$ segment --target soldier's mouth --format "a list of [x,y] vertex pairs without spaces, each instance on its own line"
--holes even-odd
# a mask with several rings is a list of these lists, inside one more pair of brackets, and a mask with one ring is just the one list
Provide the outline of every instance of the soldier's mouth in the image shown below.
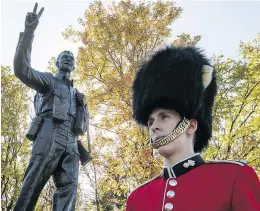
[[155,142],[160,139],[166,136],[159,136],[157,137],[152,141]]

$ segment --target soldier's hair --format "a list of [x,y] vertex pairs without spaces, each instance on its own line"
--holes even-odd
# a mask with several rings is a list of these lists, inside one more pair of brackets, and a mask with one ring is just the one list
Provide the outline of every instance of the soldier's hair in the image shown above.
[[60,59],[62,55],[62,54],[67,53],[71,54],[74,58],[74,56],[73,53],[71,51],[65,50],[59,54],[56,61],[56,66],[58,66],[58,62]]

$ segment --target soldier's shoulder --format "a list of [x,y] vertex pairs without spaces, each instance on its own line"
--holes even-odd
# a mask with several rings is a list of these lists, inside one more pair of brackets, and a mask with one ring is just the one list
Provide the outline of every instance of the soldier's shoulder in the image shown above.
[[[259,181],[256,170],[254,167],[249,165],[246,161],[242,160],[213,160],[209,161],[206,161],[206,162],[208,166],[207,170],[210,172],[214,172],[216,176],[217,175],[222,175],[224,174],[229,176],[225,178],[225,181],[229,181],[233,179],[237,179],[239,177],[238,176],[243,180],[242,178],[246,178],[247,182],[248,180],[257,181],[258,185],[259,183]],[[247,178],[252,178],[250,179]]]
[[162,177],[161,173],[160,175],[158,175],[147,181],[137,187],[132,191],[131,191],[128,196],[129,198],[132,194],[141,189],[155,180]]
[[247,162],[243,160],[207,160],[206,163],[211,164],[222,164],[233,165],[231,164],[236,165],[243,166],[247,166]]

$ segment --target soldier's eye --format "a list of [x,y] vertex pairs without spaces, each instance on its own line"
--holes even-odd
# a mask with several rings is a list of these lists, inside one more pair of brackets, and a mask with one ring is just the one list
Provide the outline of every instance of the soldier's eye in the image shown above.
[[162,119],[164,119],[168,117],[167,115],[163,114],[162,117]]
[[154,121],[150,120],[147,122],[147,126],[149,127],[154,123],[152,122]]

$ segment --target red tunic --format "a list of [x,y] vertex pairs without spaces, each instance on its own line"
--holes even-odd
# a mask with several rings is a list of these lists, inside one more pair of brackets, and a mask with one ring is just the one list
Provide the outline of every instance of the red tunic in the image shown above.
[[[197,166],[193,166],[191,170],[187,171],[190,166],[187,162],[184,164],[188,159],[181,163],[181,168],[187,169],[178,176],[170,174],[169,178],[164,177],[165,174],[157,177],[136,189],[128,196],[126,211],[162,211],[166,210],[181,211],[260,211],[260,184],[259,179],[254,169],[249,166],[244,165],[238,162],[223,161],[206,163],[204,162]],[[179,169],[175,169],[175,173],[179,170],[181,171],[179,164]]]

